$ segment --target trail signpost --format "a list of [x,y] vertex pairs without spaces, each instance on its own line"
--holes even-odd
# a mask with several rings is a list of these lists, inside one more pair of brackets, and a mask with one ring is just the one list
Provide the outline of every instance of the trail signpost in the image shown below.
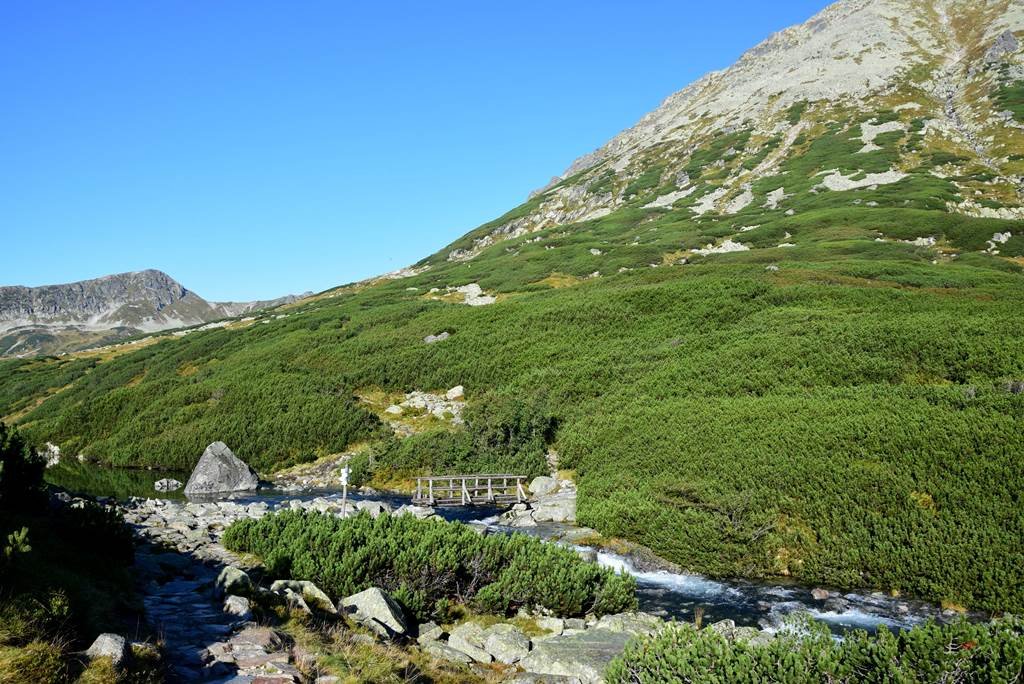
[[351,470],[347,465],[340,470],[341,481],[343,488],[343,492],[342,507],[343,515],[347,517],[347,490],[349,478]]

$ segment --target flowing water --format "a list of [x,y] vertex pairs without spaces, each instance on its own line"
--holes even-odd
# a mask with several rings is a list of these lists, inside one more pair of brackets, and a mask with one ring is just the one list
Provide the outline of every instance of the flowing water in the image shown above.
[[[851,629],[906,629],[932,618],[940,620],[951,617],[932,604],[889,596],[878,592],[831,591],[827,600],[814,599],[810,587],[794,584],[711,579],[697,574],[639,570],[626,557],[599,550],[596,558],[600,565],[633,575],[637,580],[639,609],[667,618],[693,622],[696,611],[702,611],[705,625],[723,619],[733,619],[737,625],[753,626],[772,631],[782,629],[786,616],[803,612],[824,623],[838,636]],[[180,492],[160,493],[154,491],[153,482],[164,477],[174,477],[183,482],[188,478],[180,473],[115,469],[85,466],[63,470],[59,467],[48,471],[47,480],[74,492],[125,499],[129,496],[175,498],[184,498]],[[569,525],[541,524],[534,528],[513,529],[497,525],[498,507],[440,507],[437,512],[447,520],[482,525],[495,532],[520,532],[555,540],[573,528]],[[272,489],[261,490],[222,497],[243,503],[264,501],[270,504],[297,499],[305,501],[317,498],[340,499],[342,493],[336,489],[291,491]],[[410,503],[410,497],[392,493],[353,494],[348,494],[351,500],[369,499],[384,501],[395,507]]]

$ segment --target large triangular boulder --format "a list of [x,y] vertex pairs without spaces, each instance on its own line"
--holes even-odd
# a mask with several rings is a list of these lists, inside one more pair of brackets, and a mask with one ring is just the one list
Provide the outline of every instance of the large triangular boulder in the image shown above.
[[209,444],[192,473],[184,490],[185,495],[197,495],[256,490],[260,480],[254,470],[233,454],[226,444],[220,441]]

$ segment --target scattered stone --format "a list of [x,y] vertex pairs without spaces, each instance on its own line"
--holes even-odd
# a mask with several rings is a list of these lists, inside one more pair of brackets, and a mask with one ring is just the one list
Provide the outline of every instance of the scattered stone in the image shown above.
[[412,515],[419,519],[428,519],[436,515],[434,508],[427,506],[420,506],[409,504],[407,504],[400,507],[394,511],[393,515]]
[[464,388],[461,384],[450,389],[446,393],[446,398],[450,401],[458,401],[463,400],[464,396]]
[[847,599],[840,597],[831,597],[825,601],[823,606],[826,611],[832,612],[840,614],[844,613],[850,609],[850,603]]
[[229,595],[225,600],[223,607],[223,612],[237,617],[246,621],[252,619],[251,604],[248,598],[236,595]]
[[476,283],[472,283],[467,285],[454,288],[454,291],[463,295],[465,304],[471,306],[481,306],[493,304],[496,300],[495,296],[484,295],[481,287]]
[[1013,31],[1008,29],[999,35],[987,52],[984,57],[985,62],[990,63],[1000,61],[1004,56],[1012,54],[1016,52],[1020,49],[1020,44]]
[[109,633],[105,633],[98,636],[86,652],[86,656],[90,659],[94,659],[102,657],[109,657],[115,667],[119,667],[126,661],[129,656],[129,648],[125,637],[117,634]]
[[820,588],[814,588],[811,592],[812,597],[816,600],[820,601],[824,601],[830,597],[830,591]]
[[164,478],[155,482],[154,487],[156,491],[163,492],[172,492],[182,488],[182,483],[176,479],[170,478]]
[[407,630],[401,608],[386,592],[376,587],[372,587],[361,592],[343,599],[339,603],[339,607],[349,613],[360,624],[384,638],[393,638],[407,634]]
[[386,503],[381,501],[354,501],[355,510],[368,512],[375,519],[383,514],[390,514],[392,511],[391,507]]
[[285,604],[289,610],[298,611],[307,615],[312,615],[313,611],[300,593],[290,588],[285,587],[278,595],[284,598]]
[[219,441],[209,444],[192,473],[184,489],[185,495],[196,495],[256,490],[259,484],[259,478],[249,466],[235,456],[224,443]]
[[404,409],[398,405],[390,405],[385,409],[385,413],[392,415],[401,415],[404,413]]
[[822,173],[829,173],[822,181],[821,186],[829,190],[839,192],[871,187],[880,185],[897,183],[907,177],[906,173],[892,169],[886,172],[863,174],[863,178],[853,180],[858,174],[846,176],[837,170]]
[[697,249],[690,249],[691,252],[702,256],[706,256],[716,254],[722,254],[735,252],[750,251],[749,247],[739,242],[734,241],[731,239],[726,239],[722,244],[717,246],[709,243],[705,248]]
[[316,608],[335,615],[337,611],[329,596],[312,582],[303,580],[277,580],[272,583],[270,590],[275,593],[284,594],[286,590],[290,590],[300,595],[306,604],[310,604]]

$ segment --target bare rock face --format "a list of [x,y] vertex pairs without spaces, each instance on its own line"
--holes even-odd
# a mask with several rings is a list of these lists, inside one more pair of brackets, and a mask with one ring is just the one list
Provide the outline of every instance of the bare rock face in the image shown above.
[[256,490],[260,480],[254,470],[233,454],[225,443],[218,441],[208,446],[192,473],[184,490],[185,495],[197,495]]

